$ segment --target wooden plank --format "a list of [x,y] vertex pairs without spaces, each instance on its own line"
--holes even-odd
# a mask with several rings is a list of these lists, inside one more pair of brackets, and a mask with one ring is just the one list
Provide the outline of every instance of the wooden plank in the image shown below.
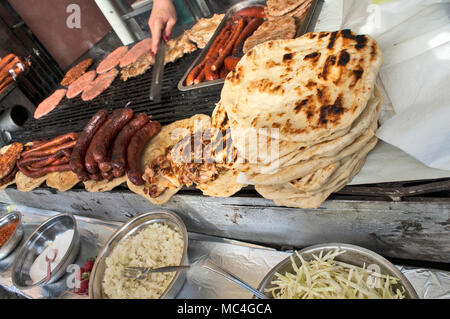
[[[292,247],[299,248],[319,243],[334,242],[350,243],[363,246],[389,257],[450,263],[450,202],[446,199],[429,202],[402,202],[330,200],[317,210],[277,207],[271,201],[257,197],[253,198],[249,197],[213,198],[195,195],[178,195],[162,207],[178,213],[190,231],[279,247]],[[156,207],[143,198],[133,193],[127,192],[91,193],[74,190],[63,193],[47,189],[39,189],[29,193],[22,193],[12,187],[0,192],[0,202],[9,203],[16,203],[33,207],[117,221],[125,221],[132,217],[150,210]]]

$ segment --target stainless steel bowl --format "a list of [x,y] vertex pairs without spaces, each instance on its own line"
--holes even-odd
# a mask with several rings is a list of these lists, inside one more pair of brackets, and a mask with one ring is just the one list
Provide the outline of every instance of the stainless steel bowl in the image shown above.
[[[354,245],[330,243],[332,244],[322,244],[309,247],[298,252],[306,262],[313,259],[312,255],[317,255],[322,251],[325,253],[338,249],[347,251],[346,253],[336,257],[336,260],[361,267],[365,264],[366,266],[374,264],[378,266],[381,274],[393,276],[399,279],[399,283],[393,287],[395,288],[405,287],[405,299],[417,299],[419,298],[415,290],[405,276],[390,262],[381,256],[367,249]],[[258,290],[272,299],[272,294],[263,291],[267,289],[273,288],[272,281],[276,280],[275,273],[279,273],[283,274],[287,272],[294,272],[290,257],[288,257],[277,265],[268,273],[259,286]],[[294,259],[298,266],[301,262],[298,257],[294,254]]]
[[11,236],[0,248],[0,260],[6,258],[17,246],[20,242],[23,236],[23,228],[21,219],[22,219],[20,212],[12,212],[0,218],[0,229],[5,226],[13,222],[18,221],[18,225]]
[[[112,252],[119,242],[128,238],[132,235],[137,233],[150,224],[155,223],[163,223],[182,234],[184,245],[183,255],[181,261],[181,265],[185,265],[189,264],[187,251],[188,243],[188,237],[186,228],[182,220],[172,212],[164,210],[157,210],[138,216],[129,221],[114,233],[99,254],[97,258],[90,276],[89,289],[89,296],[93,299],[108,299],[108,297],[103,291],[102,283],[106,266],[105,260]],[[168,299],[175,298],[181,289],[186,279],[186,272],[183,271],[176,274],[166,290],[160,297],[162,299]]]
[[75,218],[69,214],[61,214],[50,218],[43,223],[32,233],[21,247],[14,261],[11,272],[12,280],[14,286],[20,289],[28,289],[37,286],[41,286],[45,284],[45,278],[34,284],[29,274],[31,266],[36,259],[44,250],[50,244],[54,241],[57,236],[69,230],[74,230],[74,235],[67,251],[59,264],[53,269],[51,280],[46,284],[51,284],[59,279],[66,273],[67,267],[73,263],[79,251],[80,243],[80,238]]

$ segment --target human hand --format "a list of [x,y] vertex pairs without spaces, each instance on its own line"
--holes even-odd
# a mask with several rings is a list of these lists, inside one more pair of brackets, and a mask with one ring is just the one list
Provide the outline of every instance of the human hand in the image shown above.
[[171,0],[154,0],[153,7],[150,18],[148,23],[151,31],[152,37],[152,54],[156,54],[160,40],[161,40],[163,36],[166,43],[169,39],[173,28],[176,23],[177,19],[175,8]]

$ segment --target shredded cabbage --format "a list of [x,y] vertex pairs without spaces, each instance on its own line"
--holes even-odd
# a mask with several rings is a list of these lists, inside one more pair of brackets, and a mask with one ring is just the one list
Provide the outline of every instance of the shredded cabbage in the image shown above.
[[295,252],[301,263],[300,267],[296,264],[294,259],[291,255],[292,266],[294,273],[287,272],[283,275],[279,273],[275,274],[276,279],[271,282],[274,287],[264,291],[270,292],[275,299],[401,299],[405,298],[404,292],[404,288],[394,290],[394,285],[399,283],[399,279],[392,276],[380,274],[367,270],[365,265],[360,267],[334,260],[338,256],[345,253],[344,251],[337,249],[324,255],[322,250],[318,256],[313,255],[312,261],[305,261],[300,254]]

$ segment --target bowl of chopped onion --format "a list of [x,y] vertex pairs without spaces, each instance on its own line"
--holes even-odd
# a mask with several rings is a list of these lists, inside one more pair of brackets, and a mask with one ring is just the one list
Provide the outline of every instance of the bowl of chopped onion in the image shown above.
[[281,262],[268,273],[261,283],[258,289],[268,297],[276,299],[419,299],[418,295],[406,277],[391,263],[381,256],[367,249],[358,246],[346,244],[322,244],[306,248],[295,253]]

